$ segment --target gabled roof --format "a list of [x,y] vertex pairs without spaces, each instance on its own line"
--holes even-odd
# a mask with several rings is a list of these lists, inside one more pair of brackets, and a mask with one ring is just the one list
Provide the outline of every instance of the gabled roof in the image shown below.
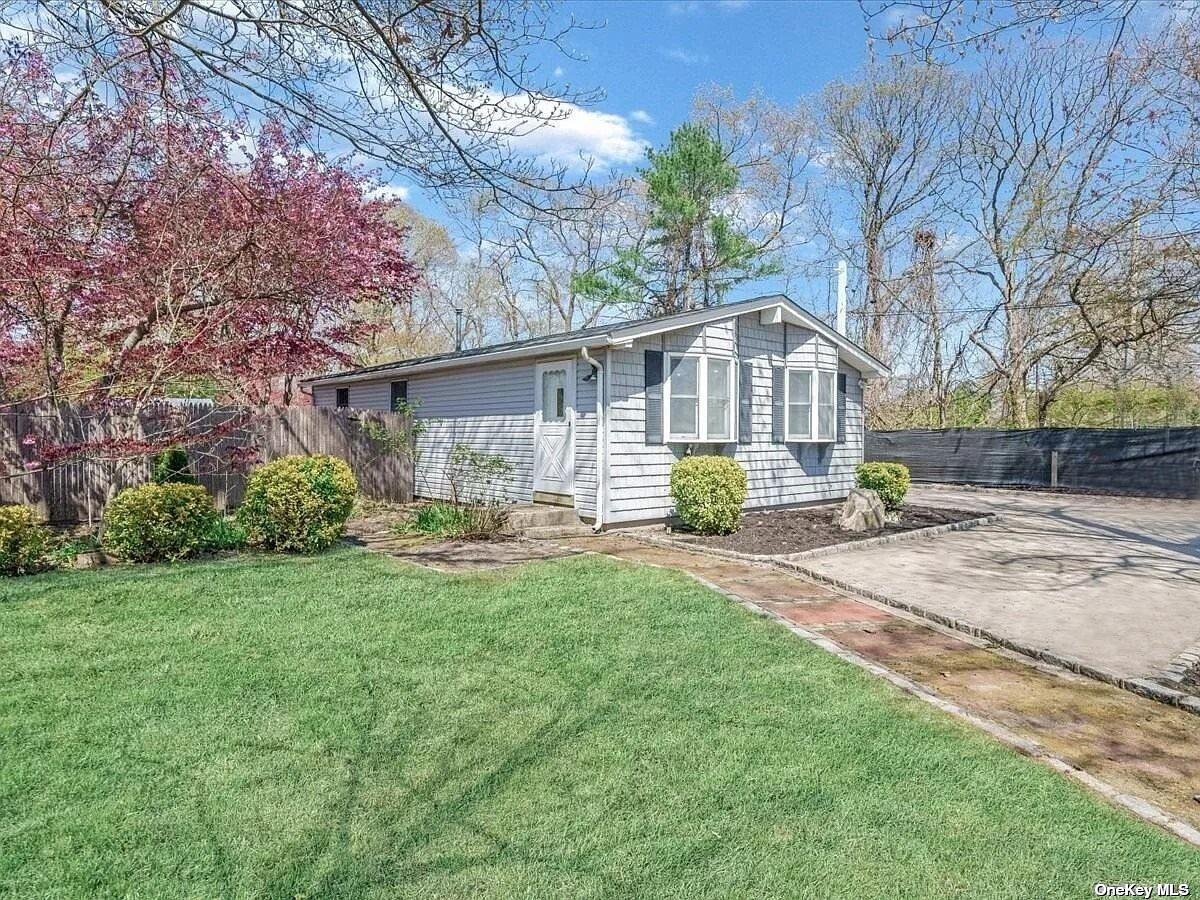
[[580,349],[625,345],[638,339],[751,312],[778,310],[780,320],[814,331],[838,347],[839,357],[870,378],[885,375],[890,371],[885,364],[805,310],[785,295],[776,294],[663,316],[607,324],[529,339],[440,354],[349,370],[304,380],[309,385],[339,385],[378,379],[392,374],[403,375],[470,365],[541,356]]

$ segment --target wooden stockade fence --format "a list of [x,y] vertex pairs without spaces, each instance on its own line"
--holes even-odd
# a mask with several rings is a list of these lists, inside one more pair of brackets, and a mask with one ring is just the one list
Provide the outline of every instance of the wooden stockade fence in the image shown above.
[[[9,406],[0,411],[0,503],[32,504],[50,523],[67,524],[98,521],[107,499],[124,487],[145,483],[151,478],[152,458],[121,453],[97,454],[31,470],[27,466],[39,459],[38,445],[58,446],[88,444],[114,437],[154,439],[168,428],[176,432],[182,425],[209,437],[188,448],[193,474],[214,496],[217,507],[226,510],[236,507],[243,496],[247,475],[254,465],[287,455],[327,454],[346,459],[355,473],[363,496],[397,503],[412,501],[414,477],[412,461],[363,425],[372,422],[394,433],[407,428],[405,417],[396,413],[339,410],[307,407],[230,408],[190,401],[162,405],[135,416],[91,411],[73,407],[54,408],[43,405]],[[249,465],[231,463],[231,459],[249,452],[254,461]]]

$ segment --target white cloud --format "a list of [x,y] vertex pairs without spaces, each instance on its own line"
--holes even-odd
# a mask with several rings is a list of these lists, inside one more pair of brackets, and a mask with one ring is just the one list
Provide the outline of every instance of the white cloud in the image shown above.
[[402,201],[406,201],[410,193],[410,189],[406,186],[393,184],[380,184],[368,192],[368,198],[372,200],[380,200],[389,201],[393,200]]
[[701,2],[701,0],[676,0],[667,4],[667,10],[672,15],[694,15],[702,13],[705,9],[714,7],[727,12],[734,12],[742,10],[749,5],[749,0],[715,0],[715,2]]
[[707,63],[710,61],[710,57],[705,53],[686,50],[682,48],[677,47],[659,51],[668,59],[686,65],[691,65]]
[[565,74],[565,69],[561,66],[556,66],[553,71],[553,76],[557,78],[562,78]]
[[[587,109],[564,101],[553,102],[547,101],[539,104],[539,118],[554,117],[538,127],[533,119],[527,133],[516,134],[509,139],[514,148],[537,158],[570,166],[582,166],[589,162],[601,166],[626,164],[639,160],[644,156],[648,143],[637,135],[626,118],[616,114]],[[519,125],[520,117],[514,114],[513,123]]]
[[641,109],[635,109],[629,113],[629,118],[636,122],[643,124],[652,126],[656,124],[655,120],[651,114],[645,110]]

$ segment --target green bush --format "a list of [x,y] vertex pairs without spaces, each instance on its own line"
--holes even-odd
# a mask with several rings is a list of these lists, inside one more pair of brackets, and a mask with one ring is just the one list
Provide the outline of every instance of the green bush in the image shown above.
[[208,549],[215,551],[232,551],[244,548],[247,543],[247,537],[246,530],[233,519],[221,516],[214,521],[207,538]]
[[357,491],[357,482],[349,466],[341,459],[325,455],[282,457],[255,470],[249,480],[243,501],[237,512],[237,521],[245,529],[249,545],[280,551],[308,553],[326,549],[343,534],[346,521],[352,512]]
[[151,483],[121,491],[108,505],[104,513],[103,548],[114,555],[131,561],[144,562],[181,559],[208,550],[214,524],[220,518],[207,491],[199,485],[173,483],[161,484]]
[[507,518],[506,510],[498,505],[467,506],[444,502],[435,502],[419,507],[414,513],[399,529],[402,533],[417,533],[446,538],[493,538],[499,533]]
[[53,541],[49,530],[36,522],[33,508],[21,505],[0,505],[0,574],[11,576],[31,574],[46,569],[50,562],[49,556]]
[[172,447],[163,451],[155,458],[153,466],[152,481],[158,484],[174,483],[189,484],[197,484],[196,479],[191,470],[187,452],[182,447]]
[[874,490],[878,494],[886,510],[893,511],[899,510],[903,504],[911,482],[908,468],[902,464],[890,462],[868,462],[859,465],[856,470],[856,483],[859,488]]
[[744,469],[730,457],[697,455],[686,457],[673,465],[671,472],[671,494],[675,502],[677,513],[684,523],[702,534],[723,534],[735,532],[740,525],[743,505],[747,496],[747,478]]

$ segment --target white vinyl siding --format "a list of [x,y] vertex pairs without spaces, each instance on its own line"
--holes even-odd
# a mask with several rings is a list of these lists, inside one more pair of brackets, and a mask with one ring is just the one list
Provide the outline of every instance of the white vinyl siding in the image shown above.
[[[419,497],[448,498],[450,493],[447,471],[454,446],[461,442],[481,452],[504,455],[514,469],[496,499],[512,502],[533,502],[533,425],[535,360],[522,362],[479,365],[406,376],[408,403],[415,405],[417,417],[425,421],[426,430],[418,442],[418,457],[415,464],[415,492]],[[589,365],[576,363],[576,413],[574,430],[576,508],[585,516],[595,515],[596,465],[595,380],[583,381],[592,371]],[[389,410],[394,375],[384,373],[379,380],[349,384],[349,408]],[[316,406],[334,406],[335,387],[316,386],[313,393]]]

